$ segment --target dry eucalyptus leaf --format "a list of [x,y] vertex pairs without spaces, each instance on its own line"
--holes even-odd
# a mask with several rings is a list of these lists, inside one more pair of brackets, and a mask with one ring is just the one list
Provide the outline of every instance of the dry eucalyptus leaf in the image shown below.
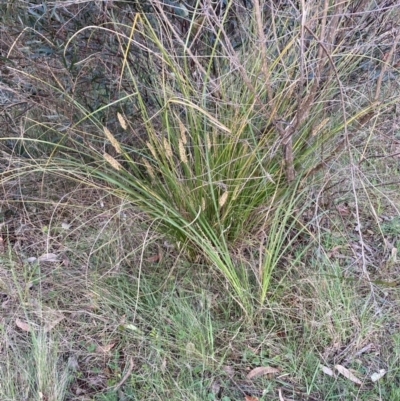
[[386,370],[382,369],[380,371],[372,374],[371,376],[371,380],[374,382],[378,381],[379,380],[386,374]]
[[74,371],[78,370],[79,368],[79,364],[76,356],[73,355],[69,357],[68,360],[67,364],[68,368]]
[[161,254],[156,254],[146,259],[147,262],[154,263],[161,261],[162,257],[161,258]]
[[188,342],[186,345],[186,350],[187,354],[194,354],[196,351],[195,345],[191,342]]
[[397,260],[397,251],[398,251],[396,247],[393,247],[391,251],[391,256],[392,262],[396,262]]
[[55,262],[59,261],[59,260],[56,254],[52,253],[48,253],[41,255],[38,259],[38,261],[43,262]]
[[25,322],[24,322],[17,318],[15,322],[16,326],[22,330],[28,332],[32,331],[31,330],[31,328],[29,324]]
[[258,398],[253,396],[245,395],[245,401],[259,401],[259,400]]
[[165,373],[167,366],[167,361],[166,357],[164,357],[161,365],[161,372],[164,373]]
[[221,382],[220,384],[219,380],[214,380],[211,385],[211,392],[215,395],[220,393],[221,389]]
[[117,343],[109,343],[109,344],[102,346],[100,346],[100,345],[96,347],[96,352],[100,353],[104,353],[105,354],[109,352],[115,345]]
[[86,393],[86,390],[80,387],[76,387],[75,392],[75,394],[79,396]]
[[350,210],[347,206],[343,205],[338,205],[337,204],[336,209],[341,216],[347,216],[351,214]]
[[126,329],[136,332],[140,333],[138,334],[143,334],[143,332],[136,326],[132,324],[126,324],[121,326],[125,329]]
[[62,229],[67,230],[69,230],[71,226],[70,224],[64,222],[63,221],[61,225]]
[[226,373],[228,377],[232,378],[235,374],[235,371],[233,367],[229,365],[224,365],[223,367],[222,365],[222,370]]
[[65,318],[65,316],[61,314],[62,315],[60,315],[51,321],[47,322],[44,328],[44,331],[47,332],[51,331],[51,330]]
[[279,373],[279,369],[273,367],[267,366],[263,367],[258,367],[251,370],[246,377],[247,379],[251,379],[259,377],[266,375]]
[[334,374],[333,370],[325,366],[321,365],[320,366],[321,370],[326,374],[332,377],[334,376]]
[[341,365],[335,365],[335,369],[341,374],[348,379],[354,383],[358,385],[362,385],[362,382],[349,370]]
[[68,267],[70,263],[70,260],[65,254],[62,259],[62,265],[66,267]]
[[2,309],[6,309],[7,308],[9,303],[10,303],[10,298],[7,298],[6,300],[1,303],[1,307]]

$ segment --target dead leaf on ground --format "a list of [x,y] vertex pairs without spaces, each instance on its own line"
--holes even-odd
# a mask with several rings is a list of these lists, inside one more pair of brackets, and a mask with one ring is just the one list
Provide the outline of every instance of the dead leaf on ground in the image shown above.
[[106,345],[102,346],[100,346],[100,345],[96,347],[96,352],[101,353],[107,354],[105,353],[107,353],[114,347],[116,343],[114,342],[115,343],[110,343]]
[[63,314],[60,314],[59,316],[55,318],[51,321],[47,322],[44,328],[44,331],[47,332],[51,331],[54,327],[62,321],[65,317]]
[[106,385],[107,379],[105,375],[101,374],[98,374],[90,376],[86,379],[89,384],[94,387],[101,387],[101,388]]
[[226,373],[228,377],[232,378],[235,374],[235,371],[233,367],[229,365],[224,365],[223,367],[222,365],[222,370]]
[[24,322],[17,318],[15,322],[16,326],[22,330],[28,332],[32,331],[31,330],[31,328],[29,324],[25,322]]
[[56,254],[52,253],[46,253],[42,255],[38,258],[38,261],[43,262],[58,262],[59,260]]
[[71,228],[71,225],[65,222],[62,222],[61,226],[63,228],[61,229],[68,230]]
[[211,385],[211,392],[215,395],[219,394],[221,390],[221,382],[220,384],[219,380],[214,380]]
[[345,205],[341,204],[337,205],[336,204],[336,209],[338,213],[342,216],[347,216],[351,214],[349,207]]
[[79,368],[79,364],[76,356],[75,355],[71,355],[68,359],[67,365],[69,369],[71,369],[73,371],[77,371]]
[[362,383],[350,370],[346,368],[341,365],[335,365],[335,369],[341,374],[348,379],[354,383],[358,385],[362,385]]
[[333,256],[337,256],[339,253],[339,255],[341,254],[337,251],[339,251],[344,248],[345,248],[344,246],[340,245],[333,247],[329,252],[327,252],[328,259],[329,258],[331,258]]
[[258,398],[253,396],[245,395],[245,401],[259,401],[259,400]]
[[161,261],[161,254],[156,254],[146,259],[147,262],[154,263]]
[[259,377],[266,375],[269,375],[279,373],[280,370],[277,368],[272,367],[268,366],[264,366],[266,367],[258,367],[251,370],[246,377],[247,379],[251,379]]
[[284,396],[283,398],[282,390],[280,389],[278,389],[279,399],[279,401],[285,401]]
[[380,371],[372,374],[371,376],[371,380],[374,382],[378,381],[379,380],[386,374],[386,370],[382,369]]
[[392,262],[396,262],[397,260],[397,251],[398,251],[396,247],[393,247],[391,251],[391,260]]
[[332,377],[334,376],[334,374],[333,370],[325,366],[321,365],[320,366],[321,370],[326,374]]
[[167,361],[166,357],[164,357],[161,365],[161,372],[164,373],[165,373],[167,366]]
[[6,309],[8,308],[8,304],[10,303],[11,298],[6,298],[5,301],[4,300],[1,304],[1,309]]
[[75,392],[75,394],[79,396],[86,393],[86,390],[80,387],[76,387]]

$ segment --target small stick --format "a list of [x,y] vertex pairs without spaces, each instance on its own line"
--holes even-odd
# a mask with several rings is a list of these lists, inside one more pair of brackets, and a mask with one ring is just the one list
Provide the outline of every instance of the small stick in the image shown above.
[[133,358],[131,357],[130,357],[128,370],[127,371],[121,380],[118,384],[110,388],[111,389],[115,391],[119,389],[125,382],[129,377],[133,370],[134,366]]

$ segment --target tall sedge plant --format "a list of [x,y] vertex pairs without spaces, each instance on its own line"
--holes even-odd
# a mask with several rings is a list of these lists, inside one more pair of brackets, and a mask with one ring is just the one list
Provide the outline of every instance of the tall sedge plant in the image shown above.
[[[349,1],[333,4],[326,0],[317,6],[311,1],[302,0],[299,9],[292,5],[290,17],[272,6],[264,8],[255,0],[252,11],[231,0],[224,10],[203,9],[197,1],[186,14],[172,21],[159,0],[149,0],[153,13],[136,13],[131,26],[121,25],[95,27],[116,36],[123,57],[119,75],[120,98],[90,114],[68,94],[64,94],[83,114],[83,118],[56,144],[46,167],[84,178],[82,173],[99,178],[159,222],[164,231],[193,258],[201,256],[222,273],[233,289],[232,294],[245,310],[249,310],[254,294],[261,304],[266,300],[272,271],[289,247],[286,231],[295,223],[301,179],[323,167],[346,145],[357,130],[394,98],[387,98],[385,104],[380,97],[382,80],[377,79],[373,98],[361,97],[362,84],[355,86],[351,76],[369,56],[353,37],[356,29],[345,15],[354,11]],[[265,239],[264,254],[255,273],[259,288],[251,288],[241,259],[233,256],[245,237],[262,230]],[[118,104],[122,106],[117,115],[119,126],[100,122],[97,113]],[[91,120],[98,132],[91,131],[78,132],[80,124]],[[84,28],[71,37],[65,48],[66,52],[78,36],[90,28]],[[228,28],[235,22],[237,29],[233,32]]]

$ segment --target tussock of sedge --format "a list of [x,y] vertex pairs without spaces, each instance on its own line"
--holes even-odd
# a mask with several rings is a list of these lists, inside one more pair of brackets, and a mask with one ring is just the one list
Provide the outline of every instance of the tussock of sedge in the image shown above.
[[115,159],[110,155],[108,153],[104,153],[103,156],[104,158],[114,169],[119,170],[122,168],[121,164]]
[[127,129],[127,124],[123,116],[118,112],[117,115],[117,117],[121,127],[122,127],[124,131],[125,130]]
[[121,148],[119,143],[108,129],[109,128],[103,127],[104,132],[107,138],[114,148],[117,153],[121,154],[122,152]]

